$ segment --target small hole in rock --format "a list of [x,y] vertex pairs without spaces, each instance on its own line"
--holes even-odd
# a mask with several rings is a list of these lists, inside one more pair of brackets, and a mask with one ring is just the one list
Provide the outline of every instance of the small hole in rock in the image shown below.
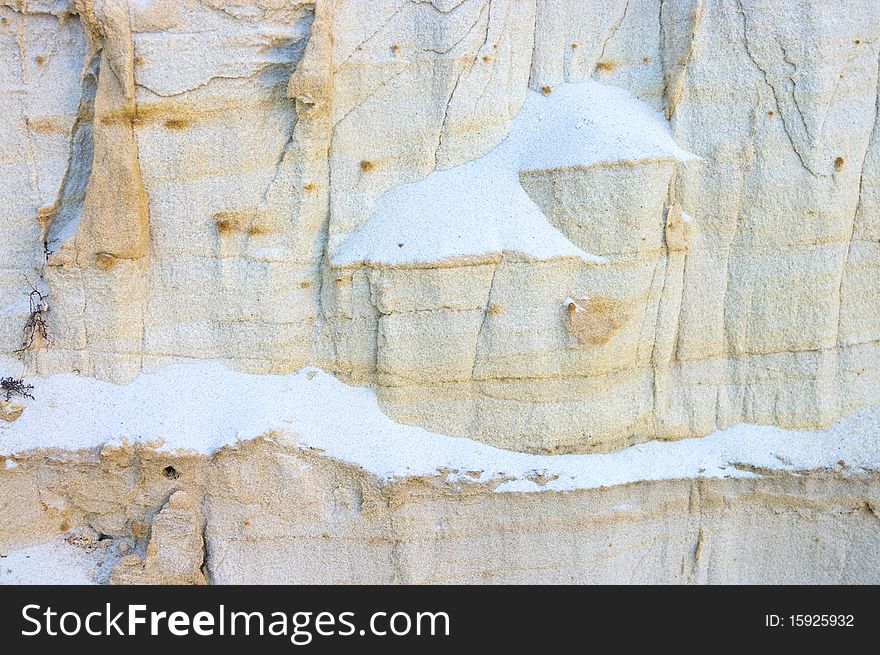
[[168,466],[163,469],[163,474],[166,478],[173,479],[178,479],[180,476],[179,472],[172,466]]

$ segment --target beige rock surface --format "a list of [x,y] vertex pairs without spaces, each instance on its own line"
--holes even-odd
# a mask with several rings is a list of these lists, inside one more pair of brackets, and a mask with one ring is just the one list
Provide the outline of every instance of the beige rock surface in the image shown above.
[[[5,1],[2,16],[4,124],[0,147],[5,205],[0,290],[5,308],[0,350],[10,353],[21,347],[28,279],[48,292],[50,342],[27,356],[30,369],[43,374],[68,370],[122,382],[170,361],[219,357],[254,372],[287,372],[312,362],[355,383],[375,384],[387,412],[399,420],[516,449],[551,452],[609,450],[647,439],[695,436],[741,421],[812,428],[880,399],[877,376],[880,300],[877,204],[880,137],[876,134],[879,25],[869,3],[711,1],[598,3],[587,11],[578,2],[547,0],[240,2],[67,2]],[[538,260],[510,251],[486,252],[487,263],[421,261],[417,267],[376,263],[333,267],[334,252],[369,218],[377,198],[394,187],[481,157],[499,143],[529,93],[591,79],[623,88],[666,114],[675,141],[701,158],[693,161],[604,159],[595,164],[520,173],[522,186],[553,226],[575,245],[608,261]],[[577,327],[563,305],[574,296],[589,297],[586,317]]]
[[[552,454],[612,451],[652,440],[698,437],[740,422],[817,429],[880,400],[880,20],[875,0],[614,0],[0,0],[0,355],[18,356],[22,364],[4,375],[42,376],[67,372],[123,383],[172,363],[216,358],[249,373],[282,374],[313,364],[349,383],[371,387],[393,420],[518,451]],[[405,581],[606,581],[756,581],[760,565],[787,581],[877,581],[876,475],[826,471],[799,477],[787,473],[746,480],[683,480],[526,497],[425,480],[388,485],[341,464],[258,444],[161,465],[189,472],[174,480],[144,472],[166,457],[143,447],[23,455],[16,469],[3,470],[3,548],[25,547],[82,525],[133,546],[111,577],[117,581],[246,581],[251,570],[274,580]],[[546,163],[569,143],[549,139],[509,174],[544,230],[572,248],[540,257],[516,239],[459,257],[455,245],[487,237],[457,212],[456,187],[448,188],[451,256],[435,257],[386,231],[394,256],[344,262],[339,253],[370,230],[386,199],[443,172],[475,171],[472,189],[499,207],[499,172],[479,167],[514,136],[517,116],[539,99],[552,121],[575,121],[585,140],[561,166]],[[605,89],[692,158],[620,146],[653,139],[596,101],[577,115],[551,115],[569,88]],[[4,424],[23,419],[14,399],[0,409]],[[469,528],[485,515],[499,518],[480,536]],[[47,338],[34,333],[34,289]],[[802,579],[785,566],[793,559],[810,562]],[[638,510],[612,510],[634,496],[644,499]],[[303,556],[322,562],[311,570],[297,568]],[[309,484],[293,484],[307,464]]]
[[[211,457],[175,457],[140,448],[105,449],[100,452],[35,452],[16,458],[17,467],[0,469],[0,497],[4,501],[0,552],[14,559],[17,549],[87,529],[101,536],[102,554],[118,553],[93,576],[94,582],[137,583],[201,583],[237,583],[880,583],[880,552],[876,547],[880,526],[880,477],[845,466],[793,474],[765,470],[756,478],[696,479],[644,482],[568,492],[502,493],[480,483],[451,483],[438,476],[384,482],[358,468],[310,452],[259,439],[218,451]],[[30,513],[7,513],[9,507],[28,508]]]

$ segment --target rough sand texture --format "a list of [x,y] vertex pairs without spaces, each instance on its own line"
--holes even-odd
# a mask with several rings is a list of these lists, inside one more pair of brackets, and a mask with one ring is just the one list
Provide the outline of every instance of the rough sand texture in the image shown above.
[[1,539],[13,580],[28,577],[28,547],[64,563],[37,574],[107,582],[304,581],[877,581],[877,483],[880,364],[880,20],[875,0],[605,0],[0,0],[0,377],[28,385],[0,394]]

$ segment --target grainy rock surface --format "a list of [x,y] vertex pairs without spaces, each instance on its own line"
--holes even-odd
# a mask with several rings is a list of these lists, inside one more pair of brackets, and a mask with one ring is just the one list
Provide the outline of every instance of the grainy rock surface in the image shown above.
[[[87,452],[34,452],[18,459],[16,468],[0,472],[4,519],[0,540],[6,558],[0,562],[0,581],[16,576],[17,549],[62,535],[76,545],[72,527],[86,523],[103,536],[78,545],[101,558],[91,578],[95,582],[134,583],[380,583],[880,583],[880,549],[876,548],[880,523],[880,476],[841,468],[790,473],[762,471],[760,477],[655,481],[567,492],[501,493],[484,484],[447,482],[443,476],[413,477],[386,483],[353,466],[262,439],[197,457],[158,456],[148,449],[126,447]],[[179,474],[175,479],[165,472],[170,465]],[[59,558],[58,568],[73,566]]]
[[[547,454],[608,452],[655,439],[697,438],[740,422],[815,430],[880,400],[880,20],[875,0],[74,0],[0,0],[0,354],[21,359],[15,377],[74,373],[122,384],[174,362],[211,359],[253,374],[284,374],[312,365],[373,390],[393,420],[518,451]],[[647,482],[600,491],[497,496],[474,484],[459,488],[421,479],[387,486],[350,467],[256,444],[191,459],[191,484],[143,478],[147,447],[103,453],[29,451],[27,470],[0,471],[22,490],[3,497],[3,548],[22,547],[81,526],[134,543],[110,577],[115,581],[603,581],[759,581],[761,565],[786,581],[877,581],[877,473],[766,474],[756,479]],[[15,425],[27,403],[3,398],[0,425]],[[60,486],[77,510],[52,523]],[[499,520],[479,536],[469,529],[485,513]],[[632,496],[641,497],[636,510],[609,510]],[[5,529],[32,515],[42,517],[27,530]],[[302,467],[314,470],[307,485],[290,482]],[[808,562],[800,574],[785,567],[790,561]]]

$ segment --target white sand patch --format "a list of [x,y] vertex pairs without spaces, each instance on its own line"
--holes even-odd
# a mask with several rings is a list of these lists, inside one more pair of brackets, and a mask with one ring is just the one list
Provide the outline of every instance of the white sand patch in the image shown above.
[[0,555],[0,584],[53,585],[85,585],[98,584],[108,575],[110,563],[116,560],[101,548],[86,548],[71,544],[59,537],[50,542],[23,548]]
[[[852,470],[880,470],[880,405],[873,406],[822,431],[796,431],[767,426],[738,425],[701,438],[670,442],[650,442],[609,454],[543,456],[502,450],[468,438],[452,437],[393,422],[381,410],[372,389],[347,385],[319,369],[309,368],[284,376],[253,375],[232,371],[222,363],[205,361],[172,365],[150,374],[143,374],[127,385],[117,385],[71,374],[29,379],[34,396],[19,419],[10,423],[0,422],[0,453],[7,455],[42,447],[77,449],[124,441],[160,442],[161,450],[192,450],[207,454],[222,446],[277,431],[285,442],[323,450],[326,455],[361,467],[383,479],[434,474],[444,469],[450,479],[506,480],[496,487],[500,491],[570,490],[622,484],[635,481],[702,477],[743,477],[755,474],[736,465],[791,471],[837,466],[841,461]],[[4,370],[11,360],[0,361],[0,370]],[[470,479],[466,472],[482,472]]]
[[661,158],[696,159],[674,143],[667,120],[658,112],[623,89],[590,81],[560,86],[547,96],[530,91],[519,115],[512,121],[507,138],[484,157],[447,170],[438,170],[419,181],[393,188],[378,199],[369,220],[340,246],[333,259],[334,265],[347,265],[363,261],[390,264],[422,263],[516,252],[539,260],[570,256],[600,262],[605,260],[579,249],[551,224],[518,182],[520,171],[589,166],[600,163]]

